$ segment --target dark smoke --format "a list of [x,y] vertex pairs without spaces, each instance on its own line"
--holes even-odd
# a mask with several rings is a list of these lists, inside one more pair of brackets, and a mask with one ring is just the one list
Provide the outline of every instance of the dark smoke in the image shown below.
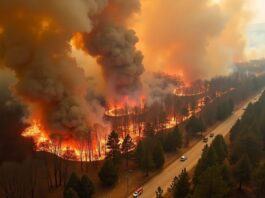
[[[138,95],[141,88],[141,81],[140,76],[145,71],[142,63],[143,59],[143,56],[141,52],[137,50],[135,46],[138,41],[138,39],[134,31],[127,28],[126,23],[129,17],[140,9],[140,2],[137,0],[110,0],[108,5],[99,16],[96,17],[94,21],[94,29],[88,34],[83,34],[84,44],[85,50],[91,55],[97,58],[98,63],[102,66],[103,74],[106,81],[109,100],[119,100],[118,97]],[[113,95],[119,95],[114,99]]]
[[45,1],[15,0],[10,1],[2,0],[0,2],[0,58],[4,66],[9,68],[15,72],[18,81],[15,87],[15,91],[20,100],[29,107],[30,113],[29,120],[38,119],[44,126],[48,133],[57,134],[61,134],[63,138],[68,136],[77,137],[81,134],[86,132],[91,128],[94,123],[95,112],[91,111],[93,104],[87,102],[86,97],[88,88],[88,84],[83,70],[78,67],[75,60],[70,56],[71,48],[69,43],[74,33],[80,31],[89,32],[92,28],[89,16],[94,14],[101,10],[105,4],[103,0],[96,1],[92,0],[59,1],[49,0]]
[[10,73],[6,71],[0,70],[0,130],[0,164],[4,161],[21,161],[27,156],[31,154],[33,150],[33,144],[32,140],[23,138],[21,134],[27,126],[23,121],[23,119],[26,115],[26,111],[25,107],[20,104],[17,100],[15,100],[10,91],[9,88],[14,81]]

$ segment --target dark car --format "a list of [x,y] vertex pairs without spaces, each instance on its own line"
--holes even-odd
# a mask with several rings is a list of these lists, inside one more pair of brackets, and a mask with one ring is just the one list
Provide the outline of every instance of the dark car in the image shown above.
[[210,136],[212,139],[214,137],[214,133],[211,133]]

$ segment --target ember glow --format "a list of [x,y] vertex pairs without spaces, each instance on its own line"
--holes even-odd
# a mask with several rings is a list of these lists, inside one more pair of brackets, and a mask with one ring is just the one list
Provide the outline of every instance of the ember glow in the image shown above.
[[191,85],[185,86],[181,86],[177,88],[174,90],[174,94],[177,96],[187,97],[198,96],[205,94],[207,91],[207,86],[206,86],[202,84],[196,84],[196,86]]
[[30,137],[33,138],[37,148],[38,149],[41,143],[44,142],[49,141],[49,137],[48,136],[45,132],[41,125],[37,120],[33,120],[32,123],[32,125],[27,128],[22,134],[22,136],[26,137]]
[[115,102],[112,104],[108,105],[106,112],[105,110],[105,115],[111,117],[117,117],[124,116],[141,114],[144,110],[145,102],[145,97],[143,96],[142,95],[138,101],[134,100],[130,100],[128,97],[124,97],[119,103]]
[[[102,137],[93,137],[90,141],[90,139],[84,140],[86,139],[73,140],[75,139],[63,140],[59,137],[52,137],[54,138],[49,137],[43,128],[40,122],[33,120],[32,125],[27,128],[21,135],[27,138],[33,138],[37,151],[43,151],[53,153],[59,156],[68,160],[82,161],[86,161],[101,160],[105,158],[106,148],[106,139]],[[71,158],[69,155],[71,152]]]

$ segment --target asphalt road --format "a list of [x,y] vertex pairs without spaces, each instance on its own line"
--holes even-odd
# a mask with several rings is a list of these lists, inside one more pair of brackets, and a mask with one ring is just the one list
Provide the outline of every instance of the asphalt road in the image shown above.
[[[173,181],[174,177],[179,175],[184,168],[188,171],[190,171],[197,163],[200,157],[205,144],[204,142],[200,141],[191,148],[190,150],[183,154],[189,158],[184,162],[179,161],[181,160],[177,160],[164,169],[162,172],[155,176],[143,186],[143,194],[139,197],[144,198],[150,198],[155,197],[155,192],[158,186],[159,186],[166,192],[172,181]],[[245,109],[250,102],[254,102],[258,100],[261,95],[261,93],[258,94],[258,95],[248,100],[242,107],[235,111],[233,113],[228,119],[216,127],[211,133],[214,133],[214,136],[221,134],[221,135],[226,136],[230,131],[232,127],[236,122],[243,114]],[[209,138],[208,143],[209,144],[211,144],[213,138]]]

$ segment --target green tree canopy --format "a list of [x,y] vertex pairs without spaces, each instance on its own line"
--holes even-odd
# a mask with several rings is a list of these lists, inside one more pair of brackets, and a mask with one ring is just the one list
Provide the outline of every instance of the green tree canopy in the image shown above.
[[163,167],[165,160],[164,152],[161,144],[158,140],[154,147],[153,154],[152,152],[153,157],[153,161],[156,169],[157,168],[158,169]]
[[251,135],[248,131],[248,133],[237,138],[237,139],[235,142],[232,147],[231,160],[234,163],[238,162],[238,160],[240,160],[242,156],[247,155],[250,160],[251,164],[254,165],[258,164],[261,158],[263,153],[261,140],[259,140],[252,132]]
[[181,148],[182,144],[182,135],[178,127],[175,127],[174,129],[165,135],[165,140],[163,142],[164,145],[163,146],[165,150],[166,151],[170,152],[174,152]]
[[225,159],[226,157],[227,159],[228,151],[227,146],[224,139],[222,135],[217,135],[214,139],[212,143],[211,147],[213,147],[216,153],[216,156],[219,163],[222,163]]
[[265,163],[264,163],[260,165],[255,172],[253,177],[253,181],[255,189],[255,191],[257,198],[263,198],[265,194]]
[[108,140],[106,145],[107,145],[108,152],[107,154],[107,158],[112,159],[114,163],[118,163],[120,159],[121,153],[119,140],[119,136],[117,132],[113,131],[112,131],[110,135],[108,136]]
[[79,193],[79,197],[82,198],[88,198],[92,197],[93,193],[94,195],[95,189],[94,185],[90,179],[87,175],[83,175],[81,179],[81,192]]
[[228,188],[226,183],[222,177],[220,170],[221,169],[217,166],[215,166],[209,168],[200,176],[199,181],[195,188],[193,196],[195,198],[222,198],[226,197],[228,192]]
[[133,149],[134,151],[135,145],[136,144],[134,144],[132,139],[130,135],[128,133],[124,139],[121,146],[121,150],[126,159],[126,163],[128,167],[129,152],[130,153]]
[[196,116],[192,116],[188,121],[185,127],[186,131],[187,131],[188,135],[193,137],[199,133],[203,132],[205,130],[205,126],[201,118],[197,118]]
[[113,186],[118,180],[118,173],[117,169],[114,164],[112,160],[106,159],[98,175],[102,183],[106,186]]
[[242,185],[248,183],[250,181],[251,177],[251,164],[247,155],[244,155],[238,162],[236,165],[234,172],[235,178],[239,184],[239,188],[240,190],[242,189]]
[[[81,189],[81,185],[80,180],[76,174],[76,173],[73,172],[70,177],[65,187],[64,193],[66,197],[66,195],[67,193],[69,197],[70,195],[68,194],[72,194],[72,191],[74,191],[78,194],[79,191],[80,193]],[[70,190],[71,189],[73,190]]]
[[178,177],[174,180],[173,189],[173,197],[176,198],[185,198],[189,197],[191,190],[191,185],[189,181],[189,177],[187,172],[185,168]]
[[79,198],[79,197],[76,191],[72,188],[68,188],[64,190],[64,192],[63,197],[66,198]]

